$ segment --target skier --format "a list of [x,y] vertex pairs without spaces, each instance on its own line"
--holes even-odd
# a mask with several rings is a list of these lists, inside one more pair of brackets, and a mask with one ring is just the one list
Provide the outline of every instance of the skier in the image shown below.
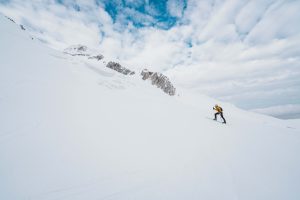
[[220,106],[216,104],[215,107],[212,108],[216,111],[214,120],[217,120],[217,115],[220,115],[223,120],[223,123],[226,124],[226,121],[224,117],[223,116],[223,110]]

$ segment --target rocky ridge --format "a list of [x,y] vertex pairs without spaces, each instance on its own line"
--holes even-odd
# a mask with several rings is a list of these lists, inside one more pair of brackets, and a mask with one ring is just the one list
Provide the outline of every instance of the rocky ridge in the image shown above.
[[146,69],[144,69],[141,73],[142,79],[145,80],[149,79],[151,81],[152,85],[156,85],[157,87],[161,89],[166,93],[171,96],[174,96],[176,92],[176,89],[171,82],[168,77],[164,75],[161,73],[157,72],[153,72],[149,71]]
[[[141,73],[142,79],[145,80],[150,80],[152,84],[156,86],[162,90],[162,91],[171,96],[174,96],[176,93],[176,89],[167,76],[163,75],[162,73],[149,71],[145,68]],[[104,56],[101,54],[97,53],[86,46],[82,45],[78,44],[80,45],[74,45],[67,48],[63,51],[66,54],[73,56],[78,56],[85,57],[88,59],[94,59],[98,61],[103,61],[101,62],[106,63],[104,60]],[[124,75],[134,75],[136,71],[133,71],[121,65],[120,63],[112,61],[108,61],[106,65],[106,67],[118,72]]]

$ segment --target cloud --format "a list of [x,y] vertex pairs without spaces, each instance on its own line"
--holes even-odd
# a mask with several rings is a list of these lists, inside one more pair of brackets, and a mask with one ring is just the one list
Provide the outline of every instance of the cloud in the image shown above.
[[[26,26],[32,35],[46,42],[51,46],[57,49],[61,49],[65,48],[66,44],[70,44],[75,42],[82,43],[92,46],[96,46],[100,43],[101,39],[98,26],[100,25],[94,17],[94,19],[86,12],[78,12],[72,7],[61,6],[54,1],[38,1],[34,4],[31,4],[25,1],[11,1],[11,3],[4,7],[1,7],[1,12],[14,18],[20,23]],[[98,8],[97,11],[91,11],[97,18],[99,20],[106,23],[105,28],[110,28],[107,25],[111,24],[111,20],[109,18],[101,8]],[[70,5],[67,1],[65,5]],[[110,30],[104,29],[105,32]],[[85,3],[85,6],[90,5]]]
[[5,3],[0,3],[0,12],[13,18],[18,22],[26,26],[31,33],[56,49],[63,49],[67,46],[80,43],[100,49],[106,57],[114,58],[136,70],[140,70],[145,67],[166,73],[179,88],[191,88],[201,93],[209,95],[222,100],[231,102],[243,108],[252,109],[292,104],[300,106],[300,11],[300,1],[262,0],[247,1],[243,0],[229,0],[223,1],[207,0],[203,1],[193,0],[184,1],[174,0],[159,1],[143,0],[134,1],[130,0],[101,1],[87,0],[45,0],[30,1],[12,0]]
[[171,16],[178,17],[178,18],[182,17],[186,4],[186,2],[181,0],[168,0],[167,2],[167,6],[168,12],[169,12]]
[[286,4],[279,1],[275,1],[274,3],[267,6],[265,11],[253,29],[249,34],[247,38],[247,42],[258,42],[263,43],[271,41],[275,38],[280,39],[288,38],[295,35],[299,35],[300,31],[300,26],[295,25],[299,22],[300,17],[299,8],[299,1],[286,1]]
[[252,111],[264,114],[269,115],[276,117],[285,119],[286,118],[300,118],[300,105],[283,105],[281,106],[277,106],[260,109],[256,109],[252,110]]

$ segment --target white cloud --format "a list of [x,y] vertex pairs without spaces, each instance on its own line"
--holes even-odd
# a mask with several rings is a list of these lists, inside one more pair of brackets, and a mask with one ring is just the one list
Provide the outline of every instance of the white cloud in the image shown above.
[[[21,2],[17,1],[13,1],[8,7],[1,7],[1,12],[14,18],[30,30],[33,35],[47,42],[51,46],[58,49],[62,49],[66,47],[66,45],[77,43],[83,43],[92,46],[97,46],[101,40],[101,36],[95,19],[91,19],[91,16],[83,12],[77,12],[71,8],[58,5],[53,1],[47,1],[47,5],[42,1],[32,4],[25,1]],[[106,25],[110,25],[110,21],[107,16],[103,14],[105,12],[98,7],[97,17],[102,21],[106,22]]]
[[156,21],[152,16],[139,12],[134,9],[128,8],[123,8],[122,11],[123,12],[119,14],[117,18],[118,18],[118,24],[119,22],[122,26],[124,23],[125,27],[127,23],[125,23],[129,20],[128,17],[129,15],[132,18],[134,18],[136,23],[142,24],[146,26],[150,25],[156,22]]
[[246,41],[253,42],[258,42],[263,43],[271,41],[275,38],[279,39],[286,38],[296,35],[300,36],[299,35],[300,31],[299,21],[300,17],[299,9],[300,9],[300,1],[287,1],[284,3],[277,1],[272,4],[268,8],[265,13],[260,20],[249,34]]
[[256,109],[252,110],[252,111],[264,114],[269,115],[280,118],[300,118],[300,105],[280,105],[282,106],[277,106],[260,109]]
[[175,17],[182,17],[184,9],[184,7],[185,5],[183,0],[168,0],[167,3],[167,8],[170,14],[171,15]]

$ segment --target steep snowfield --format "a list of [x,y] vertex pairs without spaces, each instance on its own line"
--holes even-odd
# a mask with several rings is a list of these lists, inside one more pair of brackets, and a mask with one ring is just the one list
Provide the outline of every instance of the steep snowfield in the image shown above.
[[171,97],[141,79],[138,74],[131,76],[125,76],[105,67],[104,62],[73,57],[47,48],[31,38],[15,24],[0,16],[0,200],[70,200],[131,199],[150,200],[159,199],[232,200],[237,199],[248,200],[300,200],[300,128],[297,122],[284,121],[240,110],[229,104],[221,103],[225,111],[226,125],[211,120],[213,113],[212,107],[217,101],[188,91],[178,90],[179,96]]

